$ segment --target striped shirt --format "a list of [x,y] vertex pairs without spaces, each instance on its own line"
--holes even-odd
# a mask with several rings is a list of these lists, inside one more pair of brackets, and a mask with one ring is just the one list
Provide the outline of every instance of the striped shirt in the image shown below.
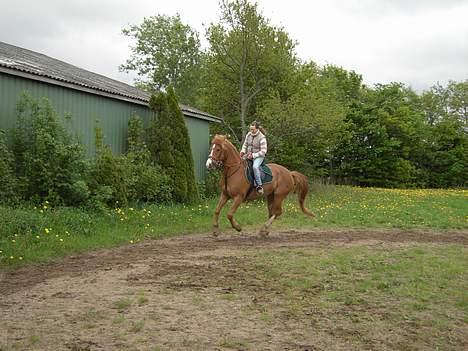
[[267,140],[265,135],[259,131],[254,136],[250,131],[246,136],[244,143],[241,150],[242,152],[247,154],[251,152],[254,159],[260,157],[265,157],[267,150]]

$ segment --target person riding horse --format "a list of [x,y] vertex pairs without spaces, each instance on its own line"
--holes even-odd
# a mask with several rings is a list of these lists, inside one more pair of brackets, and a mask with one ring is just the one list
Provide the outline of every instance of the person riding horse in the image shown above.
[[245,155],[248,159],[253,161],[253,170],[255,179],[256,187],[257,192],[262,195],[264,192],[262,184],[261,173],[260,168],[265,158],[267,151],[267,142],[265,130],[262,127],[256,120],[250,124],[250,130],[248,134],[247,134],[240,153],[240,157],[243,158]]

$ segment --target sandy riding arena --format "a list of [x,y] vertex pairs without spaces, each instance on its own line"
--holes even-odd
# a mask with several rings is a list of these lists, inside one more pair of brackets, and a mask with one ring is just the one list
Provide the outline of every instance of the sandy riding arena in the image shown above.
[[[225,234],[216,239],[204,234],[149,241],[133,245],[72,256],[46,264],[32,265],[0,272],[0,350],[332,350],[466,350],[468,346],[468,330],[466,322],[466,292],[460,291],[460,284],[466,284],[466,256],[468,244],[468,231],[345,230],[272,232],[268,239],[261,239],[253,233]],[[450,271],[443,271],[446,260],[454,263]],[[462,259],[455,261],[447,258],[447,251]]]

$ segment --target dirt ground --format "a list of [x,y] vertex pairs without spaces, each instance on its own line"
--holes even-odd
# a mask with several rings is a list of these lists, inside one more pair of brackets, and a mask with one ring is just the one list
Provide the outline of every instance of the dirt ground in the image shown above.
[[357,348],[332,331],[290,318],[272,320],[255,305],[260,301],[267,301],[268,308],[275,309],[275,295],[255,280],[255,271],[246,266],[242,258],[252,250],[267,249],[355,246],[404,246],[410,243],[453,244],[468,246],[468,233],[459,231],[347,230],[310,231],[279,231],[271,233],[269,238],[263,240],[253,233],[227,233],[216,239],[207,234],[202,234],[147,241],[137,244],[72,256],[47,264],[28,265],[15,270],[0,272],[0,350],[263,350],[351,350]]

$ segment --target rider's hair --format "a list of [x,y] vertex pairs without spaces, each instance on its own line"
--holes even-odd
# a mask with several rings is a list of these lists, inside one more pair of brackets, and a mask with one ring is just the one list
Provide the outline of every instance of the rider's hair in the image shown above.
[[260,123],[256,121],[253,121],[250,125],[250,126],[254,126],[255,128],[260,130],[262,133],[262,134],[266,135],[266,131]]

